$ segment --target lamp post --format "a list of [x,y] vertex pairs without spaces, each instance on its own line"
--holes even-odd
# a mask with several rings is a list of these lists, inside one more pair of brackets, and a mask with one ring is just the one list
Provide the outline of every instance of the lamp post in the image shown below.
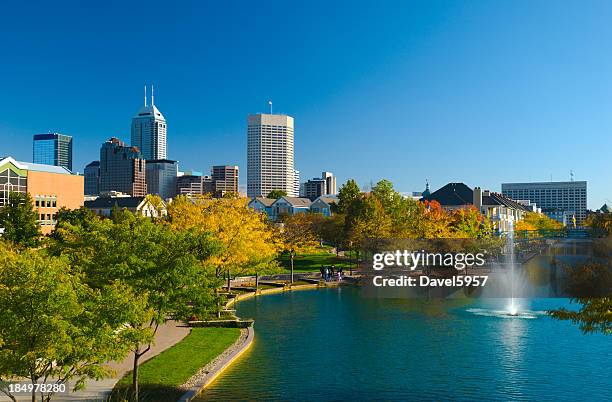
[[294,263],[295,249],[293,248],[292,247],[290,251],[291,267],[291,284],[293,284],[294,280]]
[[352,266],[352,258],[351,254],[352,248],[352,241],[349,241],[349,270],[351,278],[352,276],[352,271],[353,273]]

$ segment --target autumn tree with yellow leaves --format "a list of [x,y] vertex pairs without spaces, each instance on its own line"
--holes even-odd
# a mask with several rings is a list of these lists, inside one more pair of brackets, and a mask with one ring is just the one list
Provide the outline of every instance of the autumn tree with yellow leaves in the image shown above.
[[218,278],[227,275],[229,291],[231,277],[248,274],[255,274],[257,284],[260,275],[274,273],[279,271],[279,266],[275,258],[281,247],[274,228],[267,220],[265,216],[249,208],[247,199],[241,198],[224,198],[220,199],[200,198],[190,199],[180,195],[168,205],[168,221],[172,228],[179,230],[195,228],[209,233],[221,243],[222,251],[208,261],[215,269],[214,275]]

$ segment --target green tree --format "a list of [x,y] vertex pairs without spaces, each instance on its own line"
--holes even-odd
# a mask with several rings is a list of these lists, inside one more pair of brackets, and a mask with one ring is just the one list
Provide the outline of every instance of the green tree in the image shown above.
[[154,220],[162,220],[165,214],[165,204],[160,196],[155,194],[149,194],[145,197],[151,204],[154,207],[156,216],[153,217]]
[[570,310],[563,308],[549,311],[550,315],[557,319],[570,321],[579,326],[583,333],[593,333],[600,332],[607,335],[612,335],[612,297],[610,297],[610,289],[612,289],[612,264],[611,260],[612,250],[609,241],[605,241],[593,248],[594,258],[583,263],[565,266],[564,275],[565,279],[563,289],[571,297],[570,302],[580,304],[579,310]]
[[612,213],[596,213],[588,216],[586,221],[586,225],[590,227],[596,231],[602,232],[607,235],[612,235]]
[[579,303],[582,307],[576,311],[572,311],[565,309],[561,309],[550,311],[549,314],[556,319],[567,320],[579,325],[579,327],[583,333],[591,333],[600,332],[607,335],[612,335],[612,297],[594,298],[582,297],[584,298],[575,298],[571,299],[573,303]]
[[[128,353],[130,342],[137,334],[132,328],[124,326],[126,322],[143,319],[149,315],[145,305],[146,295],[133,293],[130,288],[117,282],[102,290],[92,289],[83,282],[81,275],[72,272],[64,259],[47,256],[44,250],[26,250],[19,252],[0,246],[0,338],[4,341],[0,348],[0,384],[5,384],[7,380],[29,379],[33,384],[40,380],[47,383],[64,384],[69,380],[76,379],[75,391],[84,387],[86,379],[100,379],[112,373],[102,364],[107,361],[121,359]],[[41,402],[52,399],[53,392],[38,393]],[[2,391],[14,400],[8,389],[0,387]],[[36,394],[33,390],[32,401],[36,400]]]
[[98,219],[93,212],[89,209],[85,207],[81,207],[77,209],[71,210],[63,207],[58,210],[56,220],[56,226],[51,234],[51,238],[58,239],[59,233],[60,228],[67,224],[76,225],[86,227],[94,220]]
[[276,189],[271,191],[270,191],[267,196],[267,198],[273,199],[277,199],[282,197],[287,196],[287,192],[283,190]]
[[205,316],[215,304],[214,291],[219,283],[210,277],[210,269],[203,264],[219,251],[218,243],[208,233],[193,229],[176,231],[167,225],[156,224],[149,219],[135,216],[127,211],[117,212],[116,220],[93,220],[88,228],[68,224],[61,228],[61,240],[52,246],[54,252],[69,257],[72,267],[83,273],[88,284],[97,289],[103,289],[118,281],[130,287],[135,294],[147,295],[146,307],[153,315],[128,323],[140,336],[134,337],[131,346],[133,355],[132,388],[134,400],[138,400],[139,395],[138,378],[138,364],[141,357],[149,351],[158,327],[169,319],[186,320],[193,316]]
[[483,216],[474,206],[468,208],[455,210],[450,215],[451,237],[456,238],[472,238],[470,239],[490,237],[492,231],[492,227],[489,219]]
[[261,214],[248,207],[248,202],[245,198],[223,199],[201,199],[193,202],[183,197],[178,197],[168,206],[170,226],[175,230],[187,230],[192,229],[211,233],[222,245],[221,250],[210,261],[215,268],[215,275],[218,279],[223,275],[227,276],[228,291],[231,288],[231,275],[255,274],[257,287],[259,275],[277,273],[279,268],[275,261],[279,248],[275,230],[268,220],[265,214]]
[[368,244],[372,245],[380,239],[387,238],[391,235],[392,223],[391,219],[384,209],[381,202],[377,197],[371,196],[365,196],[352,204],[351,211],[352,218],[348,231],[348,238],[351,243],[361,248],[366,248]]
[[293,215],[288,215],[282,218],[280,229],[280,235],[283,251],[289,253],[291,272],[291,283],[294,283],[294,259],[297,253],[303,250],[317,245],[317,236],[314,223],[318,216],[311,214],[300,213]]
[[544,215],[544,214],[532,212],[526,212],[522,220],[516,223],[515,227],[515,231],[527,231],[550,230],[559,230],[563,227],[561,223]]
[[338,195],[337,213],[347,213],[350,206],[353,202],[360,198],[361,192],[357,183],[354,179],[349,179],[345,184],[340,187]]
[[398,192],[394,190],[393,185],[389,180],[383,179],[378,182],[372,189],[372,195],[377,198],[380,202],[383,208],[390,214],[398,210],[401,204],[402,196]]
[[27,193],[10,192],[7,204],[0,208],[0,228],[4,228],[4,233],[2,237],[22,247],[34,247],[39,243],[40,233],[38,222],[38,215],[34,209],[34,205],[31,196]]
[[345,215],[341,214],[335,214],[329,217],[323,218],[318,222],[315,228],[318,235],[324,242],[334,246],[336,250],[337,256],[340,248],[344,246],[345,238],[344,228],[345,224]]

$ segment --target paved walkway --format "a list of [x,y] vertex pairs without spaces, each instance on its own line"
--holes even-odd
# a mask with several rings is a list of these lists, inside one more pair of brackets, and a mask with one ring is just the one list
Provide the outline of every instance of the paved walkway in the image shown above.
[[[132,369],[133,361],[133,355],[129,354],[122,362],[112,362],[108,364],[116,373],[115,377],[97,381],[88,381],[85,389],[74,393],[58,394],[54,396],[53,401],[97,401],[104,400],[105,396],[108,395],[120,378]],[[152,345],[151,350],[141,357],[139,365],[143,363],[161,352],[177,343],[185,337],[190,332],[190,328],[174,321],[170,321],[159,327],[156,336],[154,345]],[[16,398],[19,401],[29,401],[32,396],[22,394]],[[10,401],[10,399],[0,392],[0,402]],[[69,383],[66,389],[72,389],[74,383]]]

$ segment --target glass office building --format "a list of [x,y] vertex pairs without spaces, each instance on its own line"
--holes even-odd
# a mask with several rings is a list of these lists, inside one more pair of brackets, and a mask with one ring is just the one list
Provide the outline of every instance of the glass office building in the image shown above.
[[176,181],[178,174],[178,163],[175,161],[163,159],[159,160],[146,160],[146,174],[147,192],[150,194],[158,194],[163,200],[167,200],[175,196],[176,186]]
[[48,134],[40,134],[34,135],[33,148],[33,163],[57,166],[60,166],[72,171],[72,137],[70,136],[57,133],[50,133]]

